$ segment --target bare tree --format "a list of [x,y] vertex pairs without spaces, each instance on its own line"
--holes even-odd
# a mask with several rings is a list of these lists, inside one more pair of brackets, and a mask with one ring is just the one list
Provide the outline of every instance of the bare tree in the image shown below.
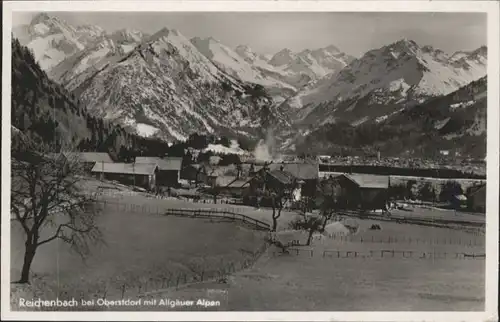
[[83,190],[79,174],[82,172],[81,163],[74,157],[60,153],[46,153],[49,149],[40,144],[36,145],[32,142],[19,151],[13,151],[11,179],[11,210],[15,220],[19,222],[25,235],[25,255],[20,278],[18,283],[29,283],[30,278],[29,273],[35,255],[39,247],[55,240],[61,240],[69,244],[73,250],[82,256],[88,255],[90,248],[90,242],[103,241],[101,233],[96,223],[99,212],[96,201],[97,194],[87,193]]
[[308,232],[308,237],[306,243],[308,247],[311,243],[313,234],[316,232],[320,232],[323,231],[324,219],[321,217],[313,215],[309,215],[302,218],[300,218],[291,222],[290,225],[291,228],[297,230],[303,230]]
[[267,194],[270,198],[272,207],[272,219],[273,223],[272,227],[272,231],[276,231],[277,229],[277,222],[278,218],[280,218],[282,210],[286,201],[287,197],[286,189],[282,188],[272,189],[272,188],[267,190]]
[[320,210],[321,214],[323,217],[322,231],[324,231],[327,223],[332,217],[339,209],[339,203],[341,196],[341,188],[337,181],[333,177],[323,179],[319,182],[317,188],[317,192],[316,203]]

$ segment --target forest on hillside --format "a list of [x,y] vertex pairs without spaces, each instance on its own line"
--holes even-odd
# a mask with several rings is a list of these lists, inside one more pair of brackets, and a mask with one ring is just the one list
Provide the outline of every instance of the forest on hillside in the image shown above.
[[52,81],[36,62],[33,53],[26,47],[21,45],[15,37],[12,42],[12,86],[11,125],[21,131],[24,136],[35,142],[42,142],[50,146],[55,152],[65,148],[78,151],[87,151],[108,152],[117,160],[125,159],[131,156],[140,155],[165,155],[169,148],[168,143],[155,139],[144,138],[129,132],[121,126],[90,115],[85,107],[74,94],[70,93],[60,85]]

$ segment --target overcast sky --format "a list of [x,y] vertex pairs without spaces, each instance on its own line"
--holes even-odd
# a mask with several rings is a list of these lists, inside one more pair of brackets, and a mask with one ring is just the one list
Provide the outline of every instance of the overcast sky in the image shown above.
[[[294,51],[325,47],[332,44],[347,53],[359,57],[368,50],[378,48],[403,38],[412,39],[420,45],[430,45],[450,53],[460,50],[472,50],[487,44],[486,25],[486,14],[478,13],[265,13],[169,13],[85,12],[55,12],[50,14],[74,25],[87,24],[96,24],[109,31],[125,28],[137,29],[151,34],[164,27],[177,29],[188,38],[196,36],[203,37],[212,36],[231,48],[244,43],[259,53],[272,54],[286,47]],[[13,26],[29,23],[35,13],[13,13]]]

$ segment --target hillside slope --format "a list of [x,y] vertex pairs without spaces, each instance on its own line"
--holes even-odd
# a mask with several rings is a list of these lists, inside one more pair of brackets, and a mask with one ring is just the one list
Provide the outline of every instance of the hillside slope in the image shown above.
[[105,33],[103,29],[97,26],[85,25],[75,27],[62,20],[44,13],[40,13],[33,18],[30,24],[18,26],[12,30],[15,37],[23,44],[33,51],[37,62],[39,63],[43,70],[48,71],[68,57],[79,52],[91,44]]
[[134,150],[137,154],[146,153],[163,154],[168,148],[168,144],[159,141],[144,139],[126,131],[123,127],[92,116],[75,95],[70,93],[60,85],[52,81],[35,61],[35,57],[27,47],[21,45],[17,39],[13,39],[12,46],[12,85],[11,122],[13,137],[13,146],[27,139],[48,144],[55,150],[68,149],[109,152],[117,158]]
[[450,56],[440,50],[427,46],[421,47],[413,41],[404,39],[390,45],[367,52],[362,58],[353,61],[346,67],[306,87],[295,96],[283,103],[283,109],[289,109],[296,123],[304,127],[321,124],[343,121],[356,125],[372,120],[381,120],[402,109],[423,103],[427,99],[448,94],[469,83],[486,75],[487,47],[482,47],[472,52],[461,52]]
[[324,153],[337,153],[339,149],[362,148],[371,151],[379,150],[385,155],[399,156],[406,155],[434,157],[438,155],[440,150],[449,150],[455,152],[459,155],[484,159],[486,152],[487,78],[483,77],[447,95],[440,96],[394,114],[382,120],[366,122],[357,126],[344,122],[339,122],[325,125],[314,131],[297,141],[297,151]]
[[[248,47],[246,51],[242,51],[240,46],[240,51],[244,55],[242,56],[230,48],[224,45],[219,41],[211,37],[203,39],[196,36],[190,40],[196,48],[206,57],[219,68],[229,75],[244,82],[259,84],[265,87],[274,101],[282,101],[296,92],[297,88],[280,79],[281,77],[275,77],[271,74],[262,72],[255,64],[258,58],[261,64],[266,64],[262,61],[262,57],[252,56],[252,53]],[[249,58],[250,56],[253,60]]]
[[253,136],[270,124],[286,124],[286,120],[271,108],[272,101],[262,86],[242,82],[224,72],[203,55],[178,31],[164,28],[149,38],[116,63],[107,65],[93,75],[73,91],[89,108],[92,113],[105,119],[114,121],[137,130],[142,126],[164,140],[184,140],[192,133],[196,132],[202,134],[226,131]]

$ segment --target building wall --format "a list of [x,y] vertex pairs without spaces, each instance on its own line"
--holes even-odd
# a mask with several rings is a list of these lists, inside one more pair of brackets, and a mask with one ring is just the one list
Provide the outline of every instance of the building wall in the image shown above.
[[[153,178],[150,179],[150,176],[146,175],[121,174],[113,173],[97,173],[97,177],[108,180],[114,180],[127,185],[135,185],[146,189],[150,189],[154,188],[155,178],[154,180],[155,175],[152,175]],[[135,181],[134,179],[135,176]]]
[[177,186],[179,183],[179,179],[180,175],[179,171],[173,170],[159,170],[157,176],[157,184],[161,186]]
[[383,209],[387,203],[388,193],[388,189],[380,188],[361,188],[354,183],[350,180],[344,177],[338,177],[337,181],[338,180],[341,187],[341,197],[339,198],[344,207],[348,209]]
[[361,204],[362,208],[367,209],[383,209],[387,203],[388,197],[388,190],[386,189],[363,188],[361,191]]

